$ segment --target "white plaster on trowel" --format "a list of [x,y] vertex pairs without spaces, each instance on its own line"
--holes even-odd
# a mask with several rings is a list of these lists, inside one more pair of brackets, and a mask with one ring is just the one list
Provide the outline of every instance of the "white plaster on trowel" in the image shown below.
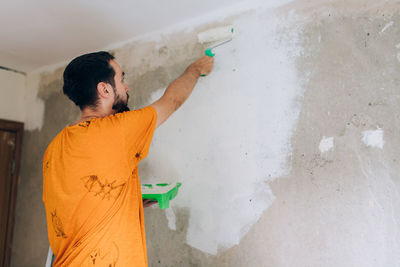
[[31,73],[26,76],[25,99],[24,99],[26,109],[25,116],[25,124],[24,126],[25,130],[30,130],[41,129],[43,125],[44,119],[44,114],[45,108],[43,100],[37,97],[40,81],[40,73]]
[[362,140],[364,144],[370,147],[376,147],[382,149],[384,144],[383,135],[383,130],[380,128],[376,129],[378,130],[371,130],[363,131],[362,134]]
[[331,150],[333,150],[334,146],[334,137],[327,137],[323,136],[322,140],[321,140],[319,145],[319,149],[321,153],[327,152]]
[[167,193],[175,187],[177,186],[176,183],[172,183],[166,186],[157,186],[155,185],[151,188],[148,187],[143,185],[141,186],[141,190],[142,194],[163,194]]
[[[241,239],[272,203],[274,197],[267,182],[286,174],[291,170],[286,161],[291,152],[290,141],[299,113],[299,106],[295,100],[304,93],[296,73],[295,57],[301,53],[294,24],[290,24],[282,18],[278,18],[270,11],[259,11],[234,22],[233,26],[237,34],[233,41],[216,49],[214,71],[207,77],[201,78],[190,98],[171,118],[156,131],[146,164],[146,182],[153,182],[161,177],[169,181],[182,181],[182,186],[176,198],[172,201],[175,209],[182,208],[189,211],[189,224],[187,230],[187,244],[209,254],[217,254],[219,250],[227,249],[239,243]],[[284,27],[288,31],[284,35],[278,35],[277,29]],[[153,95],[161,95],[161,90]]]

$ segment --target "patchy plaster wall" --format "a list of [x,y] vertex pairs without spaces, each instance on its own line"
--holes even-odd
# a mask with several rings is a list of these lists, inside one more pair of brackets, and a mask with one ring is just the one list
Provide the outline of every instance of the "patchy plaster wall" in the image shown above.
[[26,99],[27,97],[26,108],[30,111],[26,113],[26,117],[30,119],[26,123],[28,130],[25,130],[23,143],[20,176],[20,182],[18,189],[14,230],[13,247],[11,261],[11,266],[44,266],[49,245],[47,237],[45,214],[42,198],[42,160],[46,147],[56,134],[70,122],[76,119],[79,114],[79,109],[62,94],[62,74],[63,68],[51,73],[36,73],[28,74],[27,81],[31,81],[27,86]]
[[[237,33],[234,41],[215,51],[217,55],[214,73],[208,77],[199,81],[197,88],[188,101],[155,135],[149,158],[145,161],[142,170],[142,178],[149,182],[159,182],[163,180],[183,181],[182,192],[174,202],[174,210],[189,209],[187,234],[185,243],[206,253],[216,255],[219,249],[227,249],[239,243],[240,239],[258,219],[275,198],[266,182],[287,173],[290,168],[286,163],[287,158],[291,153],[289,144],[292,131],[295,125],[300,106],[296,98],[302,95],[301,80],[297,78],[294,58],[302,49],[296,45],[298,41],[289,18],[279,18],[270,8],[231,19],[223,23],[232,23]],[[115,55],[121,59],[125,69],[130,70],[134,61],[125,60],[131,52],[136,53],[136,46]],[[142,104],[149,104],[160,96],[164,90],[158,83],[153,89],[157,89]],[[163,54],[172,41],[166,38],[164,46],[158,50]],[[156,67],[154,77],[171,67]],[[169,56],[189,54],[179,49]],[[168,211],[167,219],[175,220],[174,212]],[[195,47],[196,40],[187,40],[186,44],[192,43]],[[148,61],[158,61],[152,54]],[[172,40],[181,40],[171,36]],[[213,205],[219,201],[222,205]]]
[[24,122],[24,110],[25,112],[24,103],[25,79],[25,75],[11,71],[4,70],[0,70],[0,118],[4,119],[17,121]]
[[[298,58],[299,71],[308,77],[303,103],[296,131],[292,138],[292,171],[285,179],[277,179],[270,184],[276,199],[259,221],[242,240],[240,245],[220,255],[214,262],[223,262],[226,266],[400,266],[399,223],[399,175],[398,152],[400,137],[398,133],[400,96],[399,83],[399,63],[396,57],[399,29],[398,7],[390,5],[351,4],[340,6],[344,2],[336,1],[329,4],[325,2],[311,6],[291,5],[301,17],[299,23],[306,23],[301,31],[304,54]],[[365,131],[376,131],[381,128],[384,146],[370,146],[363,141]],[[320,145],[325,136],[333,138],[333,147],[327,151],[320,151]],[[384,29],[393,20],[392,27]],[[314,23],[308,22],[311,17]]]
[[[170,34],[154,42],[135,42],[114,51],[125,72],[132,90],[130,106],[137,108],[150,104],[173,79],[183,72],[186,66],[201,54],[203,47],[196,43],[197,31],[232,22],[238,33],[234,41],[217,52],[215,72],[200,81],[189,101],[156,133],[149,157],[140,166],[141,181],[179,180],[184,183],[180,193],[167,212],[152,207],[145,212],[150,266],[400,266],[399,222],[400,218],[399,115],[400,104],[398,45],[400,18],[396,4],[364,1],[295,1],[285,7],[250,12],[197,28],[191,32]],[[44,211],[41,201],[41,158],[48,143],[66,124],[78,117],[79,111],[61,92],[62,68],[52,73],[32,74],[31,78],[37,85],[30,84],[39,94],[30,103],[44,103],[44,117],[35,115],[36,125],[43,125],[25,133],[20,186],[18,197],[12,266],[42,266],[45,260],[47,245]]]

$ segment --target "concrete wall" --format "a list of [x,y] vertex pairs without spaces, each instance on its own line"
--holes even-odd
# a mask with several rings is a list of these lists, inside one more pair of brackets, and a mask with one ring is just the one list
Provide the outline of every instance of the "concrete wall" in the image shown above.
[[[199,31],[225,24],[233,24],[237,33],[233,41],[217,51],[215,70],[209,77],[202,78],[189,100],[156,132],[149,156],[139,167],[142,182],[181,181],[183,185],[171,208],[165,211],[154,208],[146,209],[145,214],[150,266],[400,266],[399,222],[400,218],[399,136],[400,92],[399,88],[400,58],[398,7],[394,4],[363,1],[295,1],[280,7],[258,9],[194,28],[189,31],[172,33],[153,41],[142,40],[115,50],[115,56],[127,75],[127,80],[132,89],[130,106],[137,108],[146,106],[158,97],[172,80],[184,71],[185,67],[202,53],[204,47],[196,43],[196,36]],[[78,109],[61,93],[63,68],[51,72],[27,75],[30,98],[28,106],[32,112],[29,129],[25,132],[24,153],[18,198],[12,266],[43,266],[48,247],[44,211],[41,201],[42,180],[41,173],[41,157],[47,145],[60,130],[79,115]]]
[[4,119],[17,121],[24,122],[24,113],[25,109],[24,104],[25,79],[25,75],[11,71],[1,69],[0,72],[0,119]]

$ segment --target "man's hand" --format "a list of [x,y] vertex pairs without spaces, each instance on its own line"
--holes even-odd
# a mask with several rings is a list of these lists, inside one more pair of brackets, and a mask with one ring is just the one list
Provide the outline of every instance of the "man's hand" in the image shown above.
[[203,56],[190,65],[188,69],[194,72],[197,76],[204,75],[209,75],[211,72],[213,67],[214,59],[213,57],[205,56]]
[[149,207],[157,203],[158,203],[158,201],[154,201],[150,199],[143,199],[143,207],[146,208],[144,207]]

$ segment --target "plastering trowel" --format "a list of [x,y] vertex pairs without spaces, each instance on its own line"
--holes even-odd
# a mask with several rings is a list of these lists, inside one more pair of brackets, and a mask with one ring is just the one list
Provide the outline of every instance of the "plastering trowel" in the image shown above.
[[142,197],[143,199],[147,199],[158,202],[160,209],[164,209],[169,208],[169,201],[176,197],[177,193],[178,195],[178,190],[181,185],[181,183],[159,183],[157,184],[143,184],[141,185]]

